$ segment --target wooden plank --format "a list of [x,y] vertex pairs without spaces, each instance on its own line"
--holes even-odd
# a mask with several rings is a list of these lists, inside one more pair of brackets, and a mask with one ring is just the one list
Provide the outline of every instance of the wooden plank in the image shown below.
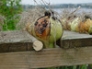
[[24,69],[39,68],[51,67],[64,66],[78,65],[85,64],[92,64],[92,52],[91,54],[92,50],[92,47],[85,47],[81,48],[77,48],[73,49],[75,48],[69,49],[54,48],[50,49],[45,49],[39,52],[32,51],[20,52],[3,53],[0,53],[0,69],[10,69],[8,68],[12,69],[16,68],[17,69]]
[[30,37],[26,31],[21,31],[23,30],[19,31],[12,31],[0,32],[0,44],[5,43],[12,43],[25,42],[32,42],[31,38],[30,40],[31,35]]
[[63,37],[61,39],[60,46],[64,48],[70,48],[79,47],[92,46],[92,35],[86,34],[82,34],[75,32],[68,31],[64,31]]
[[23,30],[19,31],[10,31],[4,32],[0,32],[0,52],[4,52],[17,51],[27,51],[25,50],[29,51],[27,50],[32,50],[33,39],[36,40],[38,39],[36,39],[32,36],[30,35],[25,31],[21,31]]
[[[32,39],[34,38],[35,39],[34,37],[30,35],[25,31],[10,31],[6,32],[0,32],[0,52],[5,52],[20,51],[26,51],[33,50],[32,47],[32,41],[33,43]],[[70,48],[79,47],[92,46],[92,35],[85,34],[81,34],[73,32],[68,31],[64,31],[63,37],[61,38],[61,42],[59,42],[60,44],[58,45],[64,48]]]

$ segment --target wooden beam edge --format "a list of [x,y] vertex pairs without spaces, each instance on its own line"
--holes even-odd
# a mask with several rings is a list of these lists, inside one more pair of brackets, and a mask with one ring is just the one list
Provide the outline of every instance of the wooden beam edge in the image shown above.
[[5,67],[5,65],[8,69],[8,67],[12,67],[12,63],[14,67],[20,67],[20,68],[25,65],[26,68],[41,68],[50,67],[65,66],[77,65],[88,64],[92,64],[92,56],[91,51],[92,53],[92,47],[81,47],[79,48],[65,49],[59,48],[55,48],[45,49],[41,51],[38,52],[34,51],[30,51],[16,52],[4,53],[0,53],[0,61],[3,61],[0,63],[0,67]]

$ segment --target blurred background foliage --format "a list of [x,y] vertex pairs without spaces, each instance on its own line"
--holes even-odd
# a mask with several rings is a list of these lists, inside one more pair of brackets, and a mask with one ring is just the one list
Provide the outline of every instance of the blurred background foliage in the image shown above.
[[4,23],[2,24],[1,22],[0,25],[2,25],[4,31],[9,30],[15,30],[16,29],[16,25],[15,27],[16,23],[18,23],[19,19],[19,17],[20,16],[16,15],[22,12],[22,8],[21,3],[20,5],[21,0],[1,0],[0,3],[0,15],[4,16]]

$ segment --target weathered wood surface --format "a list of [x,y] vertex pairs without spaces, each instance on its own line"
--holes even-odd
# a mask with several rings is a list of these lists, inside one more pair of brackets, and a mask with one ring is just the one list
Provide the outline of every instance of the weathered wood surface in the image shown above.
[[9,31],[7,32],[0,32],[0,52],[4,52],[13,51],[21,51],[32,50],[32,45],[34,40],[38,40],[36,39],[32,36],[30,35],[25,31]]
[[32,51],[20,52],[3,53],[0,53],[0,69],[24,69],[39,68],[51,67],[64,66],[76,65],[87,64],[92,64],[92,52],[91,54],[92,50],[92,47],[84,47],[82,48],[77,48],[73,49],[75,48],[69,49],[56,48],[50,49],[45,49],[39,52]]
[[86,34],[81,34],[76,32],[64,31],[64,34],[62,38],[61,37],[61,41],[60,44],[61,42],[61,47],[66,48],[70,48],[79,47],[83,47],[92,46],[92,35]]
[[[55,48],[45,49],[39,52],[36,52],[31,50],[32,48],[32,44],[33,40],[31,39],[35,38],[30,35],[25,31],[14,31],[12,32],[0,32],[0,52],[8,52],[6,53],[0,53],[0,69],[24,69],[41,68],[49,67],[66,66],[75,65],[88,64],[92,64],[92,46],[91,48],[92,44],[92,36],[87,34],[77,34],[79,33],[65,31],[61,40],[61,47],[67,46],[68,47],[74,47],[74,48],[63,49],[61,48]],[[79,47],[80,46],[88,46],[86,47]],[[13,51],[17,51],[18,52],[13,52]],[[76,49],[75,46],[76,46],[77,46]],[[18,51],[23,51],[21,52]]]
[[[25,31],[9,31],[7,32],[0,32],[0,52],[4,52],[17,51],[24,51],[33,50],[32,47],[33,39],[37,40],[32,36],[30,35]],[[60,44],[61,42],[60,46],[65,48],[69,48],[74,47],[72,48],[76,47],[80,47],[84,46],[82,47],[88,46],[92,46],[92,35],[86,34],[81,34],[73,32],[68,31],[64,31],[63,38],[62,36],[61,40]]]

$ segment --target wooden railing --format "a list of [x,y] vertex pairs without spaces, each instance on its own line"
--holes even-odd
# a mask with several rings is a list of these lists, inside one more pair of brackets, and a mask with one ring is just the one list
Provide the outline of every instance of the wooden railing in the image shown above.
[[41,68],[51,67],[64,66],[78,65],[87,64],[92,64],[92,36],[87,34],[81,34],[73,32],[65,31],[64,32],[63,37],[61,39],[60,44],[59,46],[61,47],[56,48],[52,48],[44,49],[38,52],[37,52],[32,48],[33,40],[33,39],[37,40],[32,36],[30,35],[25,31],[9,31],[7,32],[0,32],[0,69],[24,69]]

